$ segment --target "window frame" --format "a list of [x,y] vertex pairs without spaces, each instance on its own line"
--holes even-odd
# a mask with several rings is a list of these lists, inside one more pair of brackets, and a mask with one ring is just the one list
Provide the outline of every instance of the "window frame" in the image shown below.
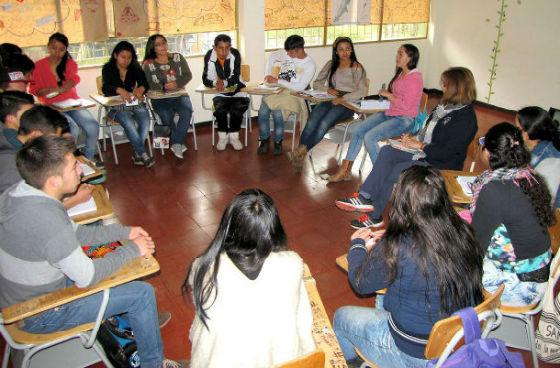
[[[354,44],[365,44],[380,43],[401,41],[414,40],[419,40],[428,39],[429,35],[429,21],[431,14],[431,4],[432,0],[429,0],[428,18],[428,22],[424,23],[416,23],[418,24],[426,24],[426,35],[422,37],[399,38],[391,39],[382,39],[384,25],[397,24],[402,24],[400,23],[393,23],[383,24],[383,0],[382,0],[381,9],[381,21],[378,26],[377,36],[377,40],[367,41],[353,41]],[[332,25],[327,24],[328,14],[328,0],[324,0],[325,4],[325,24],[321,27],[306,27],[284,28],[285,29],[310,29],[314,28],[323,29],[323,40],[321,45],[306,45],[305,48],[317,48],[321,47],[332,46],[332,42],[328,42],[328,28],[338,26],[331,24]],[[265,52],[272,52],[282,48],[283,47],[273,48],[265,48]],[[265,45],[267,39],[266,32],[284,30],[282,29],[276,29],[266,30],[265,28]],[[339,26],[352,25],[353,23],[341,25]],[[369,23],[363,25],[374,25],[376,24]],[[414,23],[401,23],[404,24],[416,24]]]

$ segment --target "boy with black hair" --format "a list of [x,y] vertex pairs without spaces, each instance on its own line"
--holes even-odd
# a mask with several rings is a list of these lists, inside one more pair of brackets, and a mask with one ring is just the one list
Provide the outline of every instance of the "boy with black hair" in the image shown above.
[[[265,82],[271,84],[277,84],[287,89],[278,94],[266,96],[262,100],[258,115],[260,135],[260,143],[257,153],[264,154],[268,152],[270,133],[270,116],[272,115],[274,122],[274,155],[280,155],[282,151],[282,144],[284,132],[284,120],[292,113],[298,114],[301,122],[307,120],[304,115],[306,107],[301,105],[301,99],[290,94],[291,91],[303,91],[308,87],[315,73],[316,65],[312,58],[306,54],[304,47],[304,38],[298,35],[291,35],[285,41],[283,50],[278,50],[270,55],[267,65]],[[275,64],[280,64],[280,71],[277,78],[272,75],[272,69]]]
[[32,75],[35,65],[33,61],[27,56],[23,54],[15,54],[8,57],[3,64],[0,71],[0,89],[4,91],[15,91],[26,92],[28,85],[31,81]]
[[[69,279],[79,288],[91,286],[116,271],[123,265],[135,258],[153,254],[155,250],[154,241],[142,227],[125,227],[119,224],[82,226],[74,224],[69,218],[61,203],[62,197],[75,191],[80,182],[81,168],[73,154],[75,147],[72,141],[63,137],[41,136],[26,144],[17,154],[17,167],[24,180],[11,187],[0,196],[0,253],[0,308],[4,308],[66,287]],[[179,363],[164,359],[154,289],[145,282],[134,281],[113,288],[108,303],[105,317],[126,313],[134,333],[141,362],[143,368],[184,367]],[[48,333],[63,330],[94,321],[103,295],[97,293],[24,320],[21,328],[30,333]],[[114,251],[98,259],[89,259],[82,250],[81,245],[111,242],[117,240],[129,240]]]
[[[205,86],[215,88],[220,94],[213,98],[214,112],[218,125],[218,135],[219,139],[216,146],[217,150],[221,151],[225,149],[228,143],[232,145],[235,150],[239,150],[243,149],[243,145],[239,139],[239,132],[244,114],[249,105],[249,99],[244,92],[239,91],[246,86],[240,81],[241,63],[241,56],[238,50],[231,47],[231,39],[228,35],[220,34],[215,38],[213,49],[207,52],[204,58],[204,68],[202,79]],[[228,122],[228,113],[229,115],[229,125]]]

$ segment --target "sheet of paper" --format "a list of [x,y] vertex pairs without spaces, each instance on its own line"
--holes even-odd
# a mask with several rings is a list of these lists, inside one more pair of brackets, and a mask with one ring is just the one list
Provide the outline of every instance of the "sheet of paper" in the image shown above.
[[388,141],[389,143],[392,147],[400,150],[406,152],[413,154],[418,154],[423,152],[423,151],[416,149],[409,148],[402,145],[400,141],[389,139]]
[[470,196],[474,195],[473,194],[472,189],[472,184],[475,180],[477,176],[457,176],[457,181],[461,187],[465,195]]
[[368,110],[386,110],[389,108],[390,102],[387,100],[379,101],[381,100],[362,100],[361,99],[360,104],[361,109]]
[[314,90],[305,90],[307,91],[303,91],[302,93],[318,99],[335,99],[336,97],[332,95],[331,95],[324,91]]
[[93,197],[91,197],[88,201],[78,204],[75,206],[67,210],[68,215],[71,217],[93,212],[97,211],[97,207],[95,201]]
[[61,101],[52,104],[55,106],[61,109],[63,109],[81,106],[82,104],[81,100],[79,99],[68,99]]
[[80,166],[82,170],[83,176],[87,176],[92,174],[96,172],[95,171],[92,167],[85,163],[81,162],[79,162]]

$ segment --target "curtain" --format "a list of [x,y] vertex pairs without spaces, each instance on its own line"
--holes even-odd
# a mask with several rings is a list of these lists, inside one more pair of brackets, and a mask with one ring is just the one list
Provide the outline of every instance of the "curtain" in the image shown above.
[[323,27],[325,24],[325,0],[265,0],[265,30],[311,27]]

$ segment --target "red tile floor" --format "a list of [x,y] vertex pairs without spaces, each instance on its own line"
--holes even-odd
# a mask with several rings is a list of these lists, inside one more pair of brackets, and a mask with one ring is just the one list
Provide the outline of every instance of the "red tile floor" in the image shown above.
[[[194,151],[190,133],[187,140],[188,150],[183,161],[176,159],[168,150],[164,156],[157,152],[155,166],[149,169],[132,166],[130,144],[118,145],[119,165],[114,164],[112,155],[109,151],[104,155],[108,173],[107,187],[117,216],[122,223],[143,226],[155,239],[157,247],[156,257],[162,270],[148,281],[155,287],[159,309],[172,312],[172,321],[162,329],[165,354],[168,358],[182,359],[190,357],[188,333],[193,317],[193,305],[183,298],[180,289],[190,262],[207,247],[215,232],[225,207],[235,194],[246,188],[258,187],[270,194],[276,203],[292,249],[298,252],[309,266],[315,278],[326,309],[331,318],[338,307],[345,305],[373,305],[373,298],[359,298],[351,291],[344,274],[335,264],[335,258],[347,251],[351,229],[348,222],[357,215],[342,212],[335,207],[333,201],[354,191],[372,168],[368,163],[361,177],[355,167],[353,181],[330,185],[318,176],[328,169],[333,170],[336,166],[334,155],[336,145],[324,141],[313,150],[313,161],[307,160],[303,171],[299,174],[293,171],[285,156],[256,156],[258,129],[254,122],[254,129],[250,136],[249,146],[241,152],[234,152],[230,145],[224,153],[212,149],[210,126],[198,128],[198,151]],[[291,144],[288,136],[283,146],[288,150]],[[529,367],[529,354],[524,354]]]

